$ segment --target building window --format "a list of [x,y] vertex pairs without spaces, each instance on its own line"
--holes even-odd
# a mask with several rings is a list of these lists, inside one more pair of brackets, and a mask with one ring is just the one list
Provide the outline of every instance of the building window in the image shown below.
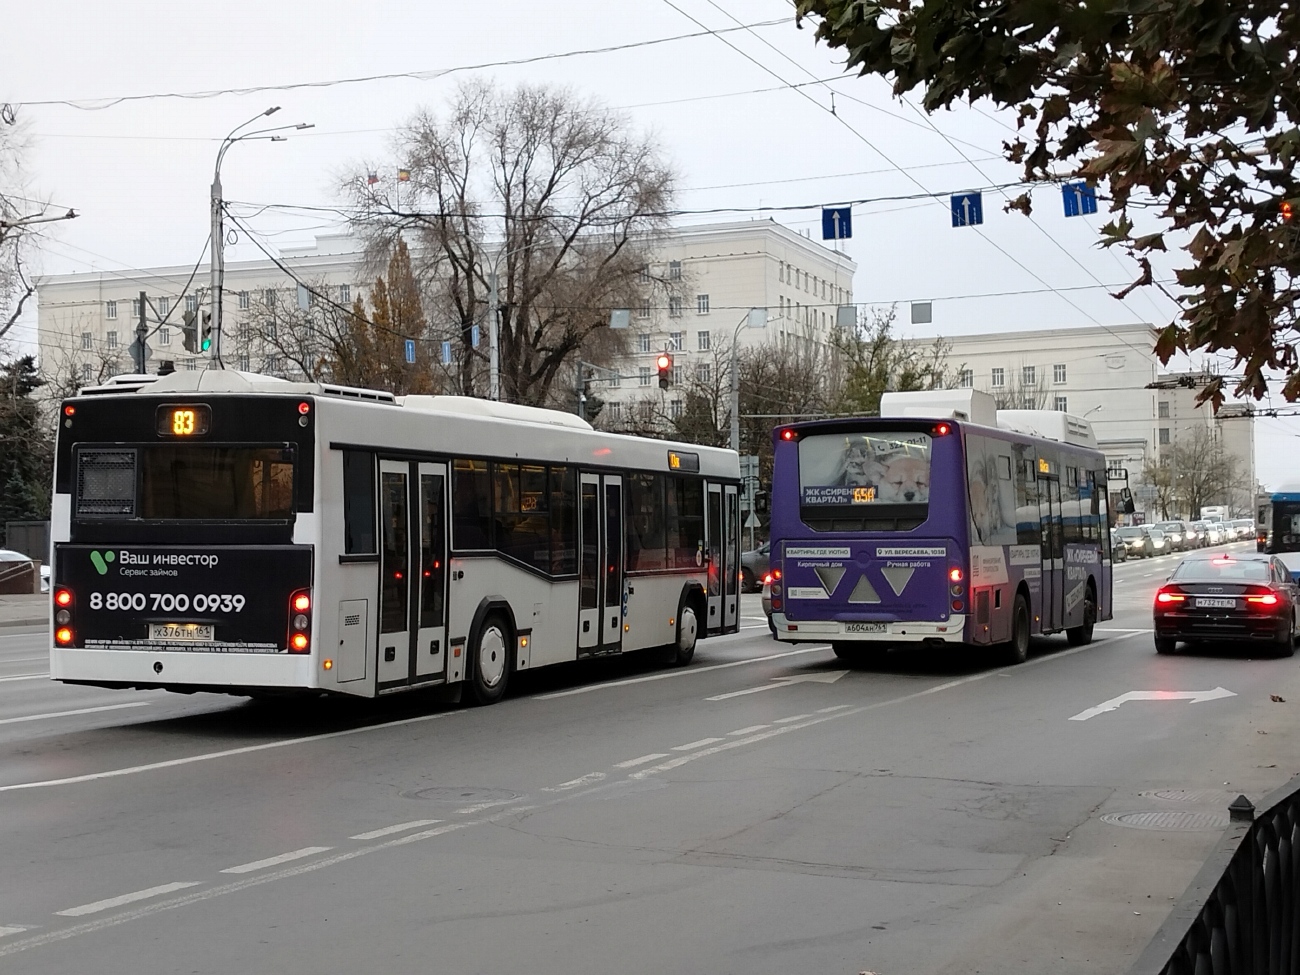
[[640,333],[638,336],[638,351],[642,353],[649,353],[651,350],[651,337],[649,333]]
[[779,283],[784,283],[786,276],[786,265],[784,261],[779,262],[778,279]]
[[1026,386],[1032,386],[1037,383],[1036,374],[1036,367],[1031,365],[1022,366],[1022,384]]
[[81,348],[84,350],[88,350],[93,348],[93,336],[91,332],[83,332],[81,335]]
[[132,319],[138,321],[141,309],[139,299],[131,299]]
[[162,316],[167,316],[170,312],[170,299],[166,297],[160,297],[158,300],[158,313]]
[[1068,408],[1067,397],[1057,395],[1054,400],[1054,409],[1061,412],[1068,412]]
[[185,367],[187,371],[197,371],[197,359],[191,358],[186,360]]
[[669,317],[678,317],[682,316],[683,304],[680,296],[670,296],[668,305]]
[[670,332],[669,339],[669,348],[675,351],[679,351],[683,349],[683,337],[684,333],[680,331]]
[[698,351],[708,351],[711,347],[711,332],[706,330],[702,330],[697,333],[697,347]]
[[622,403],[618,402],[613,402],[609,404],[610,418],[617,421],[617,420],[621,419],[622,407]]
[[670,417],[673,419],[678,419],[682,417],[683,411],[683,403],[679,400],[673,400],[670,404]]
[[250,293],[247,291],[240,291],[238,294],[238,310],[249,310],[251,301],[250,298]]
[[643,366],[639,368],[639,385],[643,387],[647,387],[651,385],[651,371],[650,367]]
[[963,388],[973,388],[974,377],[972,368],[964,368],[960,370],[959,381],[959,386]]
[[620,387],[621,385],[622,376],[617,372],[611,372],[605,374],[604,378],[606,379],[610,387]]
[[1170,414],[1170,405],[1168,401],[1162,401],[1158,403],[1158,418],[1169,418]]
[[280,367],[280,364],[278,356],[272,355],[265,358],[265,372],[273,374],[279,371]]
[[351,290],[349,284],[343,284],[339,286],[339,303],[345,305],[345,306],[351,303]]
[[639,271],[639,277],[641,282],[645,284],[649,284],[651,280],[651,273],[648,265],[643,265]]
[[250,371],[250,358],[248,353],[241,353],[238,357],[238,370],[241,371],[246,372]]
[[81,368],[82,380],[84,382],[89,382],[92,380],[93,370],[90,363],[83,363]]
[[709,294],[699,294],[697,297],[697,313],[701,315],[705,315],[709,314],[710,308]]
[[642,299],[637,311],[638,318],[646,319],[650,317],[651,313],[651,305],[649,297]]
[[158,334],[160,345],[170,345],[170,329],[167,327],[160,327]]
[[1170,431],[1169,427],[1162,427],[1158,429],[1158,444],[1163,446],[1171,444]]
[[705,363],[701,364],[697,364],[695,371],[695,377],[697,382],[701,384],[708,384],[711,380],[711,369],[710,364]]
[[198,305],[198,300],[197,295],[189,294],[185,296],[185,311],[192,313],[197,311]]
[[106,301],[105,316],[108,319],[112,320],[117,318],[117,301]]
[[276,291],[273,289],[268,289],[264,291],[263,300],[266,307],[273,308],[276,303]]
[[996,388],[1001,388],[1005,386],[1005,370],[1001,367],[994,367],[991,371],[991,387]]
[[668,274],[669,280],[678,281],[682,279],[682,265],[680,261],[670,261],[668,267],[669,272]]
[[246,322],[242,322],[238,324],[237,333],[237,339],[242,342],[246,342],[248,340],[250,333],[250,325]]
[[111,330],[107,332],[107,349],[114,350],[118,348],[118,334],[116,330]]
[[1057,364],[1053,366],[1053,382],[1061,385],[1067,381],[1067,374],[1066,365],[1062,364]]
[[1030,395],[1024,395],[1021,399],[1021,409],[1028,410],[1033,410],[1037,408],[1037,405],[1034,397]]

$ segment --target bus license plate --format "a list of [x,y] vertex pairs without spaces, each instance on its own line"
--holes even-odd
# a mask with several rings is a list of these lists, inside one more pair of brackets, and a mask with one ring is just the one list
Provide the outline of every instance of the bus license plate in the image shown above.
[[1230,598],[1214,598],[1198,597],[1195,602],[1196,608],[1208,608],[1231,609],[1235,608],[1235,600]]
[[845,633],[885,633],[888,629],[888,624],[881,622],[851,622],[845,624]]
[[150,639],[154,641],[183,643],[200,642],[214,642],[214,624],[150,624]]

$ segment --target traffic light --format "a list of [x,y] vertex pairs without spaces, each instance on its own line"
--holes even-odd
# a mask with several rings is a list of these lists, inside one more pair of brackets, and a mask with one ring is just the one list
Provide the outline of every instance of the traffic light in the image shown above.
[[666,353],[661,353],[656,360],[656,364],[658,375],[658,384],[661,389],[666,389],[670,387],[673,364],[672,356]]
[[202,314],[202,326],[201,351],[205,352],[210,350],[212,342],[211,335],[212,331],[211,322],[211,313],[205,310]]
[[198,338],[197,311],[184,311],[183,316],[183,324],[182,329],[184,349],[188,352],[195,353],[199,352]]
[[1291,222],[1294,215],[1294,207],[1291,201],[1287,200],[1282,200],[1279,206],[1280,216],[1283,222]]

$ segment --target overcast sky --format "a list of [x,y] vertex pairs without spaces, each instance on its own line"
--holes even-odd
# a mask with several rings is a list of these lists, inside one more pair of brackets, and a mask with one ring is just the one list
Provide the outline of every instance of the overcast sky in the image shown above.
[[[207,237],[207,197],[217,145],[230,129],[271,105],[283,106],[274,122],[315,124],[284,143],[252,142],[233,147],[221,170],[227,199],[259,204],[335,205],[339,176],[365,162],[396,167],[389,149],[392,132],[418,109],[442,107],[458,80],[481,74],[507,85],[525,81],[567,85],[625,111],[633,124],[655,133],[679,174],[678,206],[686,211],[737,207],[738,213],[683,215],[680,223],[771,217],[819,236],[821,205],[874,199],[854,206],[853,239],[844,247],[857,261],[856,300],[898,305],[904,323],[910,301],[934,299],[932,324],[904,334],[935,334],[1170,321],[1177,307],[1155,288],[1142,289],[1120,303],[1106,293],[1136,276],[1131,260],[1095,246],[1106,213],[1066,219],[1057,188],[1038,188],[1033,219],[1002,212],[1002,193],[986,188],[981,228],[951,228],[948,193],[1015,182],[1021,173],[999,157],[1013,122],[983,105],[928,117],[893,97],[883,80],[845,77],[834,54],[814,43],[811,28],[796,30],[788,0],[509,0],[486,4],[324,0],[308,3],[227,1],[219,5],[75,2],[15,5],[6,11],[6,60],[0,71],[0,101],[17,102],[30,140],[28,194],[82,214],[53,231],[39,261],[44,274],[99,270],[131,275],[133,268],[194,263]],[[1258,421],[1258,476],[1269,485],[1291,479],[1300,418]],[[267,209],[251,222],[279,246],[312,242],[313,235],[339,229],[322,218]],[[192,98],[134,96],[300,85],[306,86]],[[644,42],[703,32],[691,17],[713,31],[778,20],[778,24],[649,44]],[[227,250],[228,261],[261,256],[242,240]],[[413,77],[319,84],[396,73]],[[621,50],[545,58],[613,46]]]

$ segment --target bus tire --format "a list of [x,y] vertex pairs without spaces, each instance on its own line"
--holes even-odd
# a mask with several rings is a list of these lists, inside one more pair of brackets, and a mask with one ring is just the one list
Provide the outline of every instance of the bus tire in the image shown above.
[[671,666],[686,666],[693,660],[698,638],[699,623],[694,601],[684,601],[678,612],[676,638],[666,659]]
[[484,618],[474,638],[470,655],[471,672],[469,680],[470,688],[474,702],[479,705],[494,704],[504,696],[513,667],[512,650],[514,643],[511,629],[506,619],[500,613],[492,612]]
[[1002,656],[1005,663],[1012,665],[1023,663],[1027,659],[1030,639],[1030,617],[1028,603],[1023,593],[1017,593],[1013,606],[1011,639],[1002,646]]
[[1078,626],[1066,628],[1067,643],[1071,646],[1083,646],[1092,642],[1095,625],[1098,613],[1095,588],[1091,579],[1089,579],[1084,600],[1084,618],[1082,623]]

